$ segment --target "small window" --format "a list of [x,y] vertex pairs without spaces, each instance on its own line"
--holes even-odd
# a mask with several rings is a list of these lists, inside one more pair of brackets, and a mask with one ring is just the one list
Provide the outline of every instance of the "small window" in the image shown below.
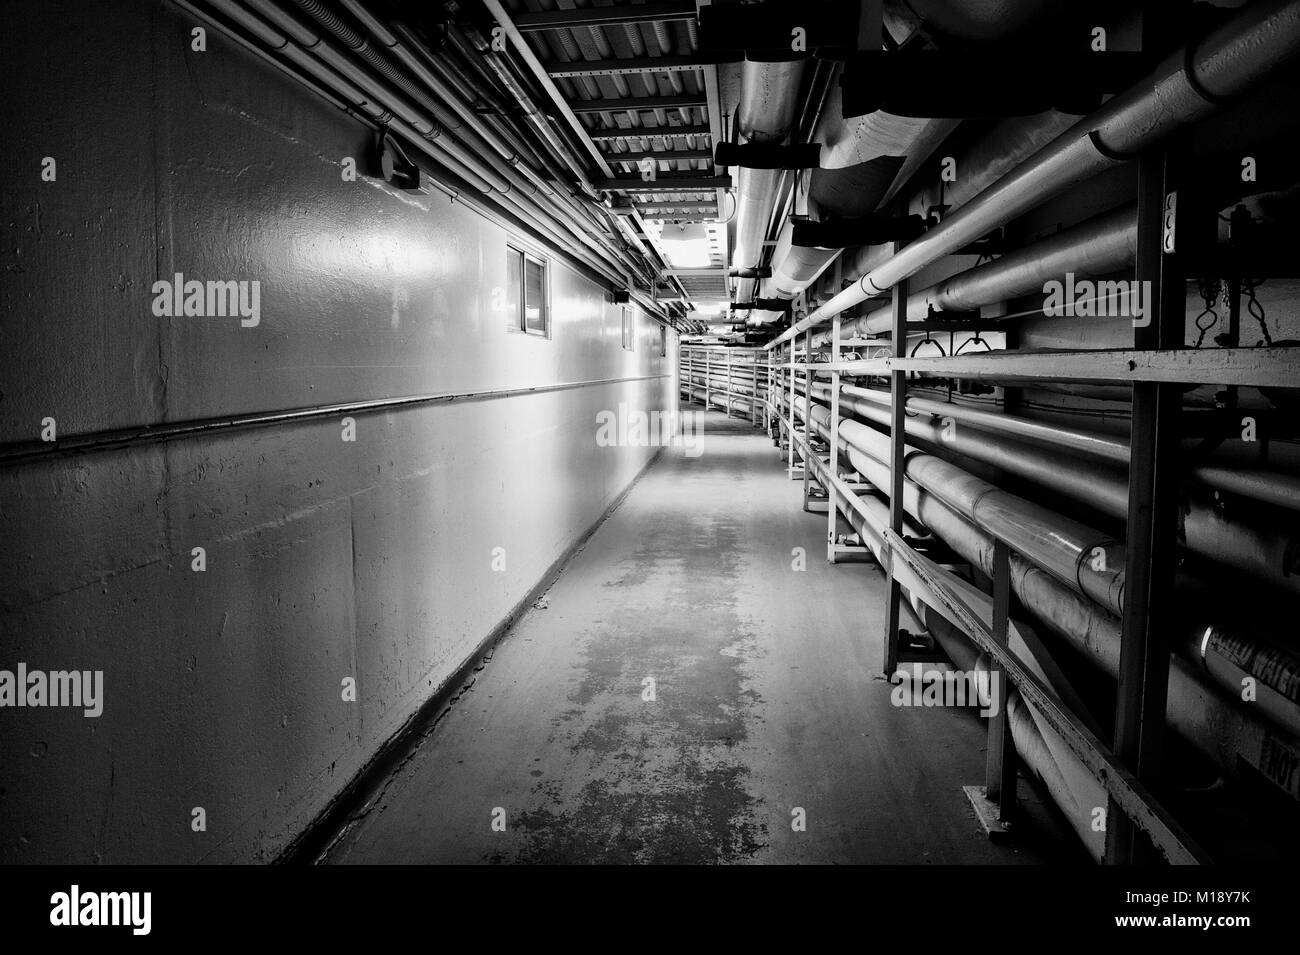
[[544,262],[525,256],[525,331],[544,336],[548,334],[548,314],[546,296],[546,274]]
[[667,357],[667,327],[663,325],[659,325],[659,341],[660,357]]
[[523,254],[515,249],[507,247],[507,299],[506,303],[507,313],[507,325],[510,330],[517,331],[522,330],[522,300]]
[[507,246],[507,293],[508,329],[545,337],[549,335],[549,312],[547,270],[545,261],[529,254]]
[[628,351],[635,351],[635,331],[634,316],[631,309],[625,306],[622,310],[622,347]]

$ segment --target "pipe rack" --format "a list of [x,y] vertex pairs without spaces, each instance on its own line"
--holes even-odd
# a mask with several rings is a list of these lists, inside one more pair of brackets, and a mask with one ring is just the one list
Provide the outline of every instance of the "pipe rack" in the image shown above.
[[[1261,0],[1239,9],[1205,37],[1168,57],[1149,77],[1059,135],[995,181],[984,182],[919,239],[858,254],[864,271],[845,288],[768,343],[773,371],[765,418],[789,473],[826,498],[831,541],[840,516],[857,528],[889,577],[883,672],[893,674],[900,659],[905,592],[931,609],[1015,686],[1014,716],[990,724],[986,786],[971,799],[991,830],[1014,814],[1014,763],[1017,747],[1058,795],[1064,778],[1087,778],[1086,790],[1102,796],[1107,824],[1093,855],[1106,863],[1207,861],[1204,853],[1150,793],[1164,782],[1159,764],[1168,725],[1229,774],[1244,760],[1300,800],[1300,786],[1276,766],[1300,764],[1300,711],[1283,678],[1266,705],[1247,712],[1236,696],[1245,670],[1231,648],[1251,641],[1221,635],[1210,614],[1184,634],[1190,603],[1186,578],[1177,574],[1180,526],[1187,524],[1187,549],[1278,584],[1277,601],[1295,600],[1289,556],[1273,562],[1261,541],[1274,534],[1287,555],[1294,550],[1283,527],[1240,524],[1241,546],[1227,551],[1203,504],[1184,509],[1179,490],[1185,478],[1244,497],[1257,506],[1296,510],[1286,491],[1300,485],[1291,475],[1182,460],[1181,393],[1189,385],[1295,389],[1300,349],[1289,343],[1267,348],[1186,348],[1186,265],[1173,238],[1186,232],[1194,201],[1170,199],[1188,190],[1189,127],[1260,84],[1300,50],[1300,2]],[[936,357],[907,355],[909,327],[932,319],[931,309],[969,310],[1031,293],[1048,279],[1073,269],[1098,276],[1129,269],[1152,289],[1146,321],[1134,321],[1132,347],[1076,352],[1007,350]],[[914,399],[909,412],[908,374],[996,383],[1102,382],[1125,386],[1132,395],[1131,432],[1127,439],[1067,430],[1034,420]],[[1137,201],[909,295],[909,278],[1103,170],[1124,166],[1137,172]],[[1010,643],[1012,596],[1118,681],[1114,737],[1102,740],[1065,702],[1071,688],[1052,684]],[[906,446],[908,431],[938,447],[936,425],[908,414],[941,415],[951,408],[953,419],[974,429],[955,452],[1014,473],[1124,523],[1122,543],[1085,529],[1032,503]],[[987,597],[929,558],[904,529],[910,516],[971,565],[993,592]],[[889,355],[846,357],[846,336],[883,334]],[[1288,670],[1296,655],[1284,649],[1251,651]],[[1056,543],[1078,552],[1069,567],[1052,556]],[[1077,474],[1069,457],[1051,474],[1053,454],[1081,455]],[[844,311],[876,298],[875,310],[849,317]],[[887,379],[889,392],[861,387],[870,377]],[[862,505],[873,493],[888,502],[888,512]]]

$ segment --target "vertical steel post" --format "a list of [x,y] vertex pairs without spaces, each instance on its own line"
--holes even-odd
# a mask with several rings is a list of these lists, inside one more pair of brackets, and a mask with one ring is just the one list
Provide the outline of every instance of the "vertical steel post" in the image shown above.
[[[890,403],[891,443],[889,505],[890,527],[897,534],[902,535],[904,514],[905,414],[907,385],[905,372],[891,368],[890,379]],[[894,556],[891,551],[888,555],[888,594],[883,666],[886,679],[892,678],[898,664],[901,590],[893,573]],[[908,283],[903,279],[892,288],[892,353],[895,359],[906,357],[906,338]],[[896,255],[903,248],[903,243],[895,241],[892,249]]]
[[[1114,745],[1114,753],[1148,788],[1159,781],[1165,726],[1170,650],[1167,630],[1175,612],[1173,597],[1177,548],[1177,521],[1180,388],[1175,384],[1142,382],[1132,385],[1131,447],[1126,534],[1126,575]],[[1190,143],[1183,136],[1143,153],[1139,161],[1136,277],[1140,289],[1149,288],[1150,313],[1133,320],[1135,349],[1177,349],[1185,346],[1185,285],[1177,257],[1180,200],[1175,163]],[[1105,861],[1110,864],[1129,864],[1150,859],[1149,845],[1112,802],[1108,805]]]
[[731,376],[732,370],[732,357],[731,350],[727,348],[724,372],[726,376],[725,414],[730,418],[732,411],[733,387]]
[[750,405],[751,407],[750,422],[754,426],[757,422],[757,417],[758,403],[760,399],[760,393],[758,383],[758,372],[759,356],[756,350],[752,353],[751,358],[753,363],[752,368],[751,399]]
[[[989,800],[997,803],[999,810],[998,819],[1005,824],[1011,822],[1015,812],[1017,781],[1017,757],[1006,707],[1009,688],[1006,675],[1002,670],[990,668],[989,703],[994,712],[989,718],[986,775],[986,794]],[[1001,646],[1007,646],[1008,640],[1010,597],[1010,552],[1006,543],[995,538],[993,560],[993,607],[992,636]]]
[[827,466],[829,476],[825,488],[827,496],[827,559],[833,564],[836,559],[836,549],[835,536],[838,512],[835,503],[834,479],[838,473],[838,461],[841,375],[836,366],[840,360],[841,338],[841,316],[837,312],[832,321],[831,349],[830,356],[832,362],[829,443],[829,458]]
[[802,434],[804,446],[802,475],[804,510],[808,510],[808,498],[810,486],[811,469],[809,459],[813,453],[811,445],[811,389],[812,381],[811,364],[812,360],[811,347],[812,334],[810,330],[806,336],[805,353],[804,426]]
[[798,336],[796,335],[790,340],[789,347],[790,352],[788,365],[789,383],[789,414],[787,428],[788,454],[788,475],[793,477],[794,465],[794,410],[796,394],[795,373],[796,347]]

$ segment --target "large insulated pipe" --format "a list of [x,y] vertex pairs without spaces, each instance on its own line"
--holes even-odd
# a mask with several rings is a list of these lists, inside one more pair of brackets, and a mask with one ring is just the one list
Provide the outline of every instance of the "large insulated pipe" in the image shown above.
[[[1107,806],[1107,797],[1103,788],[1049,723],[1037,716],[1036,711],[1024,701],[1018,692],[1013,689],[1006,693],[1005,704],[1014,743],[1023,765],[1038,778],[1095,860],[1100,862],[1104,853],[1105,833],[1094,830],[1092,807]],[[929,633],[957,667],[967,672],[980,672],[988,669],[988,660],[963,633],[929,607],[921,615]],[[1027,664],[1032,661],[1017,653]]]
[[[738,134],[746,143],[779,144],[786,140],[796,119],[805,63],[801,60],[769,63],[746,60],[742,65],[741,88],[737,119]],[[774,169],[755,169],[740,166],[736,180],[736,235],[731,267],[742,269],[756,268],[762,265],[763,245],[783,170]],[[755,291],[755,279],[738,279],[736,296],[738,301],[751,301]]]
[[1052,0],[906,0],[903,15],[911,13],[923,23],[948,36],[971,40],[986,41],[1001,39],[1022,29],[1055,5]]
[[[999,434],[947,426],[931,418],[914,416],[906,418],[906,432],[938,447],[993,466],[1079,501],[1101,513],[1119,519],[1126,518],[1128,502],[1127,460],[1122,470],[1095,458],[1077,458],[1064,462],[1056,451]],[[1181,525],[1183,544],[1189,551],[1251,576],[1281,590],[1300,596],[1300,578],[1290,571],[1300,541],[1294,528],[1277,521],[1267,527],[1247,525],[1195,496],[1184,503]],[[887,429],[890,423],[887,394],[856,388],[841,394],[842,409]],[[830,385],[813,384],[812,393],[824,402],[830,402]],[[1110,449],[1117,444],[1099,437],[1093,444]],[[1251,490],[1260,481],[1242,481],[1244,489]],[[1032,431],[1034,422],[1020,422]],[[932,413],[947,416],[943,410]]]
[[[1077,117],[1053,111],[1026,117],[1009,118],[998,123],[985,135],[956,158],[958,174],[955,182],[938,181],[918,197],[923,205],[940,204],[949,212],[961,206],[1076,122]],[[888,244],[846,250],[841,254],[837,275],[857,277],[881,265],[892,253]],[[837,284],[815,303],[827,301],[842,289]],[[779,239],[776,257],[784,258]]]
[[689,393],[704,405],[707,393],[707,406],[716,407],[729,413],[735,411],[745,414],[749,414],[754,404],[752,400],[735,394],[728,398],[724,392],[710,390],[697,386],[692,386]]
[[[1130,457],[1130,446],[1127,438],[1050,424],[1007,414],[986,411],[957,404],[909,395],[906,402],[907,409],[968,423],[981,430],[993,431],[1041,444],[1047,444],[1127,467]],[[842,388],[842,394],[888,407],[891,399],[888,392],[845,384]]]
[[[1004,490],[932,455],[908,447],[903,472],[911,480],[985,532],[1002,537],[1017,552],[1025,555],[1072,589],[1116,614],[1123,612],[1123,545],[1109,535]],[[840,437],[850,448],[882,464],[890,459],[890,438],[860,422],[847,419],[840,421]],[[829,408],[815,403],[810,412],[812,420],[823,426],[829,419]]]
[[[1300,734],[1300,657],[1265,640],[1248,638],[1216,618],[1218,607],[1208,604],[1198,585],[1180,576],[1180,605],[1187,620],[1182,650],[1189,659],[1201,661],[1210,675],[1229,691],[1241,690],[1240,674],[1250,675],[1260,683],[1259,705],[1273,720]],[[1070,581],[1064,582],[1075,594],[1060,595],[1061,575],[1042,560],[1043,550],[1018,550],[1013,557],[1013,581],[1026,604],[1041,608],[1055,626],[1066,626],[1072,639],[1081,635],[1089,650],[1117,673],[1119,664],[1118,647],[1097,639],[1094,626],[1097,608],[1078,603],[1076,595],[1086,593]],[[992,565],[992,533],[1008,537],[1006,525],[976,523],[969,514],[910,476],[905,489],[905,507],[960,553],[990,571]],[[855,468],[877,487],[888,481],[888,469],[877,445],[863,448],[855,439],[858,433],[841,421],[842,448]],[[813,404],[811,420],[804,415],[803,402],[796,402],[796,414],[812,423],[817,432],[827,436],[829,412],[823,405]],[[1041,567],[1054,574],[1057,580],[1029,578],[1030,567]],[[1123,553],[1111,556],[1113,572],[1123,578]],[[1073,535],[1068,520],[1055,515],[1064,533]],[[1104,621],[1107,628],[1118,628],[1118,619],[1107,614]]]
[[[1260,770],[1293,798],[1300,799],[1300,782],[1279,769],[1278,757],[1300,759],[1300,719],[1295,710],[1300,674],[1300,662],[1293,658],[1287,666],[1274,665],[1275,653],[1246,653],[1233,644],[1215,665],[1188,662],[1176,655],[1171,661],[1167,717],[1172,728],[1229,773],[1236,773],[1239,758]],[[1119,674],[1120,620],[1072,590],[1017,552],[1011,555],[1011,587],[1025,607],[1113,678]],[[993,538],[909,479],[904,484],[904,509],[966,560],[989,575],[993,569]],[[1276,691],[1267,710],[1255,703],[1248,712],[1239,705],[1241,684],[1228,677],[1220,690],[1209,682],[1230,670],[1231,661],[1246,662],[1250,674]],[[841,449],[855,470],[878,488],[890,486],[888,466],[864,454],[847,442],[841,431]],[[1183,645],[1195,644],[1212,657],[1222,640],[1196,639],[1210,624],[1203,619],[1183,628],[1189,638]],[[825,439],[828,428],[814,416],[810,426]],[[779,391],[775,411],[788,407],[788,396]],[[1260,715],[1289,730],[1281,733]],[[1260,641],[1245,641],[1245,645],[1261,647]],[[796,403],[796,414],[802,417],[801,401]]]
[[[934,285],[909,295],[907,303],[907,321],[923,321],[930,311],[972,311],[982,306],[1041,291],[1045,283],[1071,272],[1082,278],[1109,274],[1130,267],[1135,260],[1137,239],[1136,212],[1132,207],[1115,210],[1004,255],[990,263],[958,273]],[[892,308],[887,305],[843,324],[844,337],[875,335],[892,330]],[[829,333],[822,331],[813,335],[814,347],[829,343]]]
[[1246,6],[1201,41],[1171,55],[1144,81],[1108,102],[930,230],[769,344],[771,348],[797,333],[885,291],[944,256],[953,253],[1028,210],[1157,143],[1181,125],[1196,122],[1217,110],[1223,101],[1239,96],[1271,75],[1300,51],[1300,0],[1258,0]]
[[[957,125],[956,120],[901,117],[880,110],[863,116],[844,118],[840,88],[837,84],[831,91],[815,136],[822,145],[821,167],[811,171],[808,177],[808,213],[815,217],[856,217],[870,214],[893,195]],[[772,261],[772,276],[762,282],[763,297],[790,300],[810,285],[840,252],[836,249],[793,245],[793,224],[787,220],[779,233]],[[767,312],[751,315],[750,324],[771,324],[781,313]]]
[[[986,411],[947,401],[940,401],[909,395],[906,403],[908,410],[968,423],[977,429],[1006,435],[1036,444],[1050,445],[1126,467],[1130,458],[1130,445],[1127,437],[1055,425],[1004,413]],[[1300,511],[1300,476],[1276,471],[1224,466],[1211,462],[1191,463],[1187,469],[1191,479],[1207,488],[1287,510]],[[890,400],[888,391],[845,385],[842,394],[888,407]]]

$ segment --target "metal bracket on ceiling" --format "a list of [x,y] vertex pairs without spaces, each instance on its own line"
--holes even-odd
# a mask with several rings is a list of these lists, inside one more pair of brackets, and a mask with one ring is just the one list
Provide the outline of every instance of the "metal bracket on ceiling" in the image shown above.
[[816,143],[781,145],[765,143],[747,143],[721,142],[715,145],[714,160],[717,166],[736,166],[754,169],[776,169],[793,170],[819,167],[821,145]]
[[818,221],[796,216],[790,218],[792,226],[791,245],[798,247],[814,247],[826,249],[838,249],[882,244],[897,241],[908,242],[920,236],[925,231],[925,220],[919,215],[892,217],[868,215],[848,218],[830,218]]
[[788,299],[775,299],[757,298],[748,302],[737,302],[732,305],[732,311],[748,311],[757,310],[789,313],[793,306],[793,301]]

